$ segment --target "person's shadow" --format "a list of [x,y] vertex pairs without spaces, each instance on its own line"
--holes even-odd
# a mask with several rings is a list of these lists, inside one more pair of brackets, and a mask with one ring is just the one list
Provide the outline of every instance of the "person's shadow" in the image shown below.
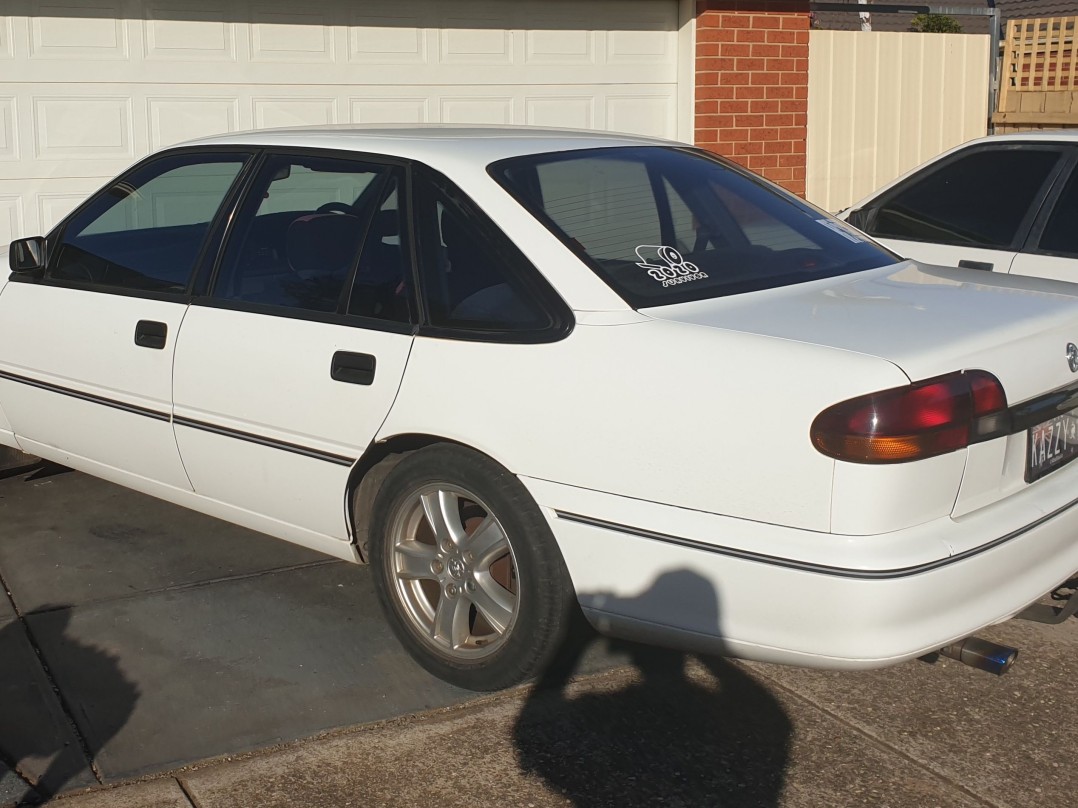
[[[776,698],[740,667],[716,656],[691,657],[687,654],[616,641],[618,648],[628,651],[640,674],[628,685],[614,689],[601,678],[591,680],[586,688],[574,688],[569,682],[582,652],[596,636],[580,619],[563,652],[544,673],[528,697],[514,728],[514,740],[521,768],[540,777],[575,805],[596,808],[611,806],[778,806],[782,794],[792,726]],[[698,618],[718,628],[718,599],[710,584],[694,572],[683,570],[661,575],[647,592],[633,599],[604,598],[612,613],[654,614],[659,604],[696,603]]]
[[[50,613],[32,622],[32,633],[28,633],[22,620],[14,620],[0,627],[0,759],[28,784],[18,804],[36,804],[54,796],[76,777],[84,776],[101,749],[127,722],[140,695],[137,686],[124,676],[115,658],[104,651],[78,641],[65,633],[70,621],[70,608],[47,607]],[[90,703],[69,703],[62,690],[55,696],[28,639],[38,648],[62,655],[64,669],[78,676],[80,694]],[[36,776],[27,770],[33,761],[50,760],[45,771]],[[81,738],[73,737],[72,718],[77,716]],[[92,728],[86,726],[93,714]]]

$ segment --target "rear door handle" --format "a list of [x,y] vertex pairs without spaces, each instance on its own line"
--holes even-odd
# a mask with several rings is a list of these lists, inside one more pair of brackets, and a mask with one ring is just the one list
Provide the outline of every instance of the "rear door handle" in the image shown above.
[[967,268],[988,271],[992,271],[994,267],[993,263],[962,259],[958,263],[959,268]]
[[167,337],[167,323],[145,320],[139,320],[136,326],[134,340],[136,346],[159,350],[165,348]]
[[331,364],[331,378],[337,381],[361,385],[371,385],[374,379],[376,364],[376,358],[371,354],[336,351],[333,356]]

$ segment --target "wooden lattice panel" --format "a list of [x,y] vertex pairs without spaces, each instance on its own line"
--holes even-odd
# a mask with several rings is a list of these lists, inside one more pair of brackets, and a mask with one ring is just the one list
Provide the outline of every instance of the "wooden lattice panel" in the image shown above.
[[1003,63],[997,114],[993,117],[996,123],[1017,123],[1061,126],[1078,123],[1078,48],[1075,43],[1078,30],[1078,16],[1009,20],[1004,46]]

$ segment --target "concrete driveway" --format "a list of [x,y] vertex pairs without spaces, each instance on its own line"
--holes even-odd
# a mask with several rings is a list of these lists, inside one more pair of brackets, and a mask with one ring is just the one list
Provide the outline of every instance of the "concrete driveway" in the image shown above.
[[0,473],[0,666],[0,805],[66,792],[56,803],[75,808],[138,806],[407,805],[731,805],[804,806],[871,805],[1037,806],[1072,803],[1078,787],[1078,701],[1072,695],[1078,671],[1078,621],[1055,627],[1012,621],[985,634],[1023,651],[1014,669],[1001,679],[949,662],[915,662],[875,673],[837,674],[697,658],[578,637],[583,663],[572,653],[536,687],[480,698],[429,677],[402,653],[378,612],[368,572],[54,466]]

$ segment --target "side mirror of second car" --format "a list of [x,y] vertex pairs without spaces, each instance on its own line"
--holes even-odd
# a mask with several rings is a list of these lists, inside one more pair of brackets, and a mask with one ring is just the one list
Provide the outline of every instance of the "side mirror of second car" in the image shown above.
[[867,232],[867,228],[871,226],[874,216],[875,210],[871,208],[850,209],[843,218],[851,225],[863,231]]
[[22,274],[33,273],[44,269],[46,262],[46,240],[42,237],[32,237],[12,242],[9,247],[9,265],[12,272]]

